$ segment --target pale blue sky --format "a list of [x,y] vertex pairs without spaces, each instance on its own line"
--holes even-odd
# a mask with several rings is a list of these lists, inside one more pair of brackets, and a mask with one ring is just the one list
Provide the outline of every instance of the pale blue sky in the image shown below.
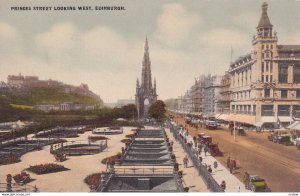
[[[53,79],[76,85],[82,82],[87,83],[92,91],[98,94],[106,101],[112,102],[120,98],[134,98],[136,77],[140,77],[145,36],[148,35],[152,68],[152,76],[156,77],[159,99],[165,99],[182,95],[193,83],[195,77],[205,73],[222,74],[227,70],[230,59],[230,46],[234,51],[233,57],[235,58],[252,50],[251,41],[260,17],[262,0],[186,0],[182,1],[142,0],[110,0],[0,0],[0,81],[5,81],[8,74],[38,75],[42,79]],[[300,44],[300,1],[292,0],[274,0],[268,1],[269,7],[268,11],[270,20],[278,34],[280,44]],[[112,5],[125,6],[126,11],[11,11],[11,6],[79,6],[77,5],[98,6]]]

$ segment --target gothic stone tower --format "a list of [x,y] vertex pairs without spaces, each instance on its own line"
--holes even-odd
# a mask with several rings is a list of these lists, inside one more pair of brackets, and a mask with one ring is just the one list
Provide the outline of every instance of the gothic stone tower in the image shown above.
[[140,84],[138,79],[137,78],[136,89],[135,100],[138,112],[138,118],[141,119],[145,118],[147,115],[148,108],[146,107],[153,103],[157,100],[156,85],[156,81],[154,78],[154,86],[152,86],[151,71],[151,64],[149,54],[148,40],[146,38],[144,50],[144,54],[143,58],[142,67],[141,84]]

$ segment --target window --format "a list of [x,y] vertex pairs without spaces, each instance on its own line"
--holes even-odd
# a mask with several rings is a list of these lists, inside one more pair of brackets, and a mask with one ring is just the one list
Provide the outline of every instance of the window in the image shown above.
[[264,44],[262,44],[262,50],[264,50]]
[[296,98],[300,98],[300,89],[297,89],[296,92]]
[[272,74],[273,68],[273,64],[271,60],[270,65],[270,71]]
[[266,72],[270,71],[269,70],[269,62],[266,62]]
[[278,76],[279,80],[279,83],[287,83],[288,81],[288,66],[283,64],[284,65],[279,65],[279,78]]
[[278,115],[281,116],[289,116],[290,114],[290,105],[278,105]]
[[266,77],[266,82],[269,82],[269,78],[267,74]]
[[273,80],[273,78],[271,74],[270,76],[270,82],[274,81]]
[[271,49],[273,49],[273,45],[271,44],[270,48],[271,46]]
[[270,89],[264,89],[264,97],[270,97]]
[[262,73],[264,73],[264,62],[262,62],[261,69]]
[[285,90],[281,90],[281,98],[287,98],[287,92],[289,91]]
[[269,45],[267,43],[266,48],[269,49]]
[[262,58],[264,58],[264,53],[262,53]]
[[262,105],[261,108],[261,115],[264,116],[273,116],[273,105]]
[[294,83],[300,83],[300,64],[296,64],[295,66],[294,64],[294,72],[293,76],[294,80]]
[[264,75],[262,75],[261,78],[261,82],[264,82]]

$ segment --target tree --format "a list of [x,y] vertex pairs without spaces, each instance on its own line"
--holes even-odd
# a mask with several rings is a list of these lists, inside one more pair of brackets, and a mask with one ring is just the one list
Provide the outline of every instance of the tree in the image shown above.
[[155,119],[159,122],[161,122],[166,118],[165,114],[166,112],[166,108],[164,107],[166,107],[165,103],[161,100],[157,100],[157,101],[153,103],[150,107],[148,111],[149,116]]

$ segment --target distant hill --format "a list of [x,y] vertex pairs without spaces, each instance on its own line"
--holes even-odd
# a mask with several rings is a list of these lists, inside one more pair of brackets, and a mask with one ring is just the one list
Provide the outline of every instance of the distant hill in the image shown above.
[[44,104],[57,104],[65,102],[70,102],[83,104],[94,105],[103,105],[103,102],[100,97],[91,92],[86,95],[74,92],[66,92],[60,88],[23,88],[19,89],[11,88],[4,91],[0,91],[1,99],[5,99],[5,102],[9,104],[19,105],[26,106],[32,106]]

